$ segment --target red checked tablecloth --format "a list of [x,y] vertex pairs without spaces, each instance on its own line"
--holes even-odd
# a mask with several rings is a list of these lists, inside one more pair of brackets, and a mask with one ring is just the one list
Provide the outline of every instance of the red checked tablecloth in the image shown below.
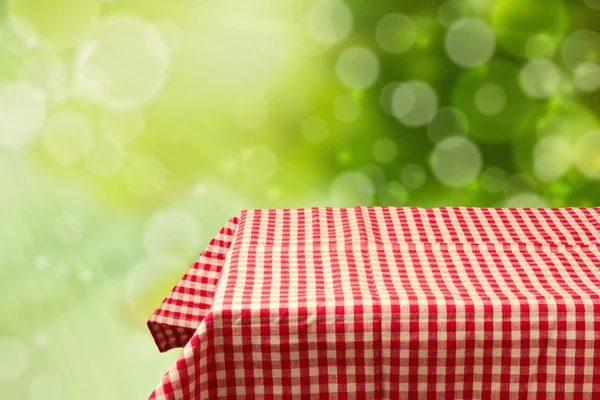
[[221,398],[266,399],[439,399],[600,399],[600,208],[529,209],[356,207],[244,210],[225,225],[147,323],[161,351],[183,346],[181,355],[149,398],[153,399],[217,399]]

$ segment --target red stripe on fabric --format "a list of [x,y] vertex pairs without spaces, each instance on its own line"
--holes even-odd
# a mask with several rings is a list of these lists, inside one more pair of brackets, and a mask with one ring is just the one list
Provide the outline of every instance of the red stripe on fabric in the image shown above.
[[[486,219],[486,221],[492,228],[493,233],[496,235],[495,239],[500,239],[499,242],[504,243],[509,243],[513,240],[510,240],[511,236],[505,226],[500,227],[496,220],[497,219],[502,220],[501,216],[499,215],[497,210],[492,210],[485,208],[479,209]],[[505,234],[505,230],[508,235],[508,240]]]
[[[566,208],[568,209],[559,210],[559,213],[565,213],[572,219],[577,222],[577,226],[585,233],[585,239],[594,238],[596,236],[592,232],[588,227],[587,224],[590,221],[584,221],[578,213],[578,209]],[[580,238],[581,242],[586,242],[584,238]],[[598,232],[598,230],[595,231]],[[593,225],[592,228],[593,230]]]
[[407,214],[412,211],[411,210],[402,208],[397,208],[396,211],[402,231],[403,235],[404,240],[405,239],[406,243],[412,243],[414,242],[412,236],[409,226],[408,221]]

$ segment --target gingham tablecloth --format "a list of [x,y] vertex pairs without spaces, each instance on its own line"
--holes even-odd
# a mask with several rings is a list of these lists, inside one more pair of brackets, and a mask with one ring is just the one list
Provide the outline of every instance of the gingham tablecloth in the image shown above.
[[600,208],[529,209],[356,207],[245,210],[228,222],[147,322],[160,350],[183,347],[181,355],[149,398],[153,399],[217,399],[221,398],[320,399],[450,399],[600,399]]

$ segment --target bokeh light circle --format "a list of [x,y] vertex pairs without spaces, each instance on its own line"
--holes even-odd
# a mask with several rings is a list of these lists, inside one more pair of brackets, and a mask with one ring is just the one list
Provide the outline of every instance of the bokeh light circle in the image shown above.
[[55,161],[65,166],[70,166],[83,157],[91,147],[93,138],[92,129],[87,118],[76,112],[68,110],[56,111],[52,116],[51,116],[42,129],[42,139],[44,147],[48,155]]
[[59,47],[63,48],[76,42],[80,37],[91,25],[98,15],[100,8],[100,0],[95,0],[9,0],[8,5],[10,12],[14,15],[20,16],[28,19],[39,33],[40,37],[45,44],[55,47]]
[[143,239],[144,246],[149,256],[159,259],[179,258],[183,254],[192,254],[196,253],[201,234],[200,228],[195,218],[186,211],[174,209],[166,209],[158,212],[150,218],[144,230]]
[[404,187],[411,189],[418,189],[422,187],[426,182],[427,178],[427,174],[424,168],[418,164],[408,164],[402,169],[401,174],[401,182]]
[[42,91],[27,83],[14,83],[6,85],[0,85],[0,147],[18,148],[27,144],[34,139],[38,129],[42,126],[46,117],[46,96]]
[[535,59],[544,58],[551,59],[556,51],[557,45],[553,38],[546,34],[542,33],[538,33],[530,37],[527,41],[525,45],[525,54],[527,58],[531,59]]
[[505,202],[504,207],[515,208],[547,208],[548,204],[545,200],[538,195],[534,193],[519,193],[509,197]]
[[104,109],[100,117],[100,128],[106,137],[121,142],[129,142],[136,138],[144,129],[145,122],[145,118],[141,109],[135,108],[125,110],[108,108]]
[[469,124],[466,116],[458,109],[450,107],[444,107],[439,109],[438,109],[434,117],[427,125],[427,131],[430,139],[434,142],[438,142],[450,136],[465,136],[469,131]]
[[148,154],[136,154],[131,156],[129,161],[126,166],[124,172],[124,180],[129,190],[138,197],[147,198],[155,195],[163,189],[166,182],[166,170],[164,166],[159,160]]
[[321,142],[326,139],[329,132],[329,126],[327,122],[322,118],[318,116],[311,116],[306,118],[302,121],[300,130],[302,135],[307,142],[312,143],[317,143]]
[[529,62],[521,69],[520,76],[520,83],[525,93],[531,97],[541,99],[550,97],[559,89],[561,82],[561,75],[559,70],[552,61],[544,59],[537,59]]
[[448,0],[441,4],[438,9],[437,14],[438,20],[444,27],[449,28],[454,22],[468,15],[468,11],[467,6],[464,1],[454,0]]
[[600,130],[592,130],[578,138],[574,148],[574,162],[578,169],[587,177],[591,179],[600,180]]
[[496,36],[498,45],[511,55],[521,58],[526,57],[528,41],[536,35],[541,34],[548,36],[554,43],[560,43],[564,36],[569,25],[569,12],[565,2],[561,0],[530,0],[526,1],[516,0],[495,0],[491,16],[492,23]]
[[88,152],[85,156],[84,163],[87,170],[93,175],[100,178],[107,178],[115,176],[121,171],[126,159],[126,152],[119,143],[107,138],[98,138],[93,144]]
[[77,95],[88,99],[93,102],[113,108],[134,108],[146,104],[156,96],[161,89],[166,79],[169,66],[169,50],[164,39],[153,25],[135,17],[116,17],[104,21],[91,30],[79,44],[75,60],[75,88]]
[[397,54],[405,52],[412,47],[415,42],[417,35],[417,30],[415,25],[411,18],[403,14],[397,13],[385,15],[378,23],[376,29],[376,39],[380,47],[387,52]]
[[573,78],[573,83],[575,87],[579,90],[583,92],[592,92],[597,90],[600,86],[600,65],[595,62],[584,62],[576,67]]
[[566,138],[556,135],[542,137],[538,142],[534,150],[533,158],[534,164],[534,174],[540,181],[551,182],[557,179],[565,173],[571,165],[573,155],[570,143]]
[[401,84],[396,87],[392,95],[392,99],[391,108],[394,115],[397,118],[404,124],[411,127],[418,127],[426,124],[433,118],[438,107],[438,100],[437,95],[433,88],[425,82],[413,80]]
[[48,259],[45,255],[41,254],[35,258],[34,264],[36,268],[37,269],[41,271],[41,270],[45,270],[47,269],[49,264]]
[[600,34],[594,31],[588,30],[578,30],[569,35],[564,41],[562,45],[562,58],[565,65],[570,69],[574,71],[580,64],[587,62],[592,62],[600,60]]
[[247,148],[242,151],[241,158],[241,168],[244,175],[251,181],[257,183],[265,183],[277,172],[277,158],[274,152],[268,147],[264,145],[258,145],[256,146]]
[[481,154],[477,146],[468,139],[461,137],[449,137],[438,143],[431,156],[431,165],[433,173],[437,180],[445,185],[453,187],[463,187],[469,184],[476,178],[480,171],[482,166],[482,159]]
[[526,174],[522,173],[516,173],[511,176],[507,179],[504,191],[505,196],[508,198],[517,194],[526,193],[536,193],[537,189],[537,184],[535,180],[530,176]]
[[83,224],[80,217],[74,214],[69,213],[65,213],[56,218],[53,225],[55,235],[59,241],[65,244],[72,244],[82,239],[83,234]]
[[[539,149],[540,154],[549,153],[548,148],[552,148],[552,141],[565,140],[571,145],[565,145],[563,152],[557,160],[557,164],[563,163],[560,158],[567,156],[566,152],[572,151],[574,145],[579,137],[592,130],[597,129],[598,125],[598,119],[589,108],[571,99],[565,99],[561,101],[552,101],[550,106],[541,102],[538,107],[532,107],[526,115],[519,121],[518,132],[518,139],[511,142],[513,163],[517,170],[530,174],[534,174],[536,161],[535,152],[536,146],[546,138],[554,138],[547,142],[550,146]],[[551,188],[555,189],[577,175],[568,174],[555,185]],[[543,164],[543,157],[537,163]]]
[[453,23],[448,30],[445,39],[445,48],[448,55],[453,62],[460,66],[469,68],[481,65],[488,61],[493,55],[495,48],[495,38],[494,33],[490,26],[484,21],[478,18],[466,17]]
[[378,165],[372,164],[365,164],[357,171],[364,174],[368,177],[375,188],[381,187],[386,181],[386,177],[384,171]]
[[400,182],[396,181],[389,181],[383,188],[378,195],[383,205],[388,206],[402,206],[408,201],[409,197],[409,192]]
[[466,70],[458,80],[452,90],[452,106],[459,109],[468,116],[470,127],[469,136],[483,143],[493,143],[512,142],[522,132],[518,129],[519,123],[531,113],[537,102],[525,94],[519,83],[520,70],[514,63],[498,59],[494,59],[481,68]]
[[412,87],[413,85],[404,83],[395,85],[392,92],[390,97],[390,101],[391,105],[390,110],[395,117],[401,118],[408,114],[415,107],[416,101],[416,94]]
[[46,374],[41,374],[35,376],[30,383],[28,390],[28,400],[59,400],[63,399],[63,388],[61,383],[54,375]]
[[352,28],[353,22],[352,13],[348,6],[341,1],[337,0],[316,0],[312,5],[307,14],[306,19],[306,23],[309,34],[316,40],[322,43],[330,45],[342,41],[348,34]]
[[373,156],[378,162],[383,163],[390,163],[396,157],[397,151],[397,147],[394,141],[388,138],[381,138],[376,141],[373,145],[372,152]]
[[506,94],[502,87],[493,83],[485,83],[479,87],[475,93],[474,102],[477,109],[484,115],[495,115],[501,112],[506,107]]
[[346,171],[337,176],[332,183],[329,189],[330,199],[334,207],[351,207],[357,204],[368,205],[373,201],[375,190],[373,183],[367,175],[361,172],[351,171]]
[[28,365],[29,361],[29,354],[27,348],[19,339],[11,337],[0,337],[0,382],[14,380],[22,374]]
[[[381,91],[379,97],[379,104],[386,113],[390,115],[394,115],[394,112],[392,108],[392,101],[393,95],[396,89],[401,83],[399,82],[392,82],[385,85]],[[414,95],[410,101],[410,102],[414,102]]]
[[256,94],[245,94],[238,97],[233,104],[232,112],[234,119],[239,126],[245,129],[252,130],[260,129],[267,121],[269,114],[269,105],[262,95]]
[[77,273],[79,281],[85,284],[88,284],[93,280],[94,276],[92,272],[88,269],[82,269]]
[[497,193],[503,191],[505,187],[507,179],[506,173],[501,169],[497,167],[488,167],[481,173],[480,178],[483,189],[491,193]]
[[343,122],[350,122],[355,120],[359,116],[361,108],[360,105],[360,101],[356,97],[351,94],[346,93],[337,96],[334,100],[333,107],[333,113],[337,119]]
[[62,58],[56,54],[46,49],[42,49],[26,57],[19,71],[19,80],[32,84],[45,92],[49,99],[60,101],[64,100],[69,94],[69,73],[66,65]]
[[379,61],[373,52],[369,49],[365,47],[352,47],[343,51],[337,60],[336,67],[337,76],[344,85],[352,89],[365,89],[371,86],[377,80],[379,73]]
[[37,333],[34,337],[34,342],[36,346],[42,348],[46,346],[48,342],[48,338],[46,334],[44,333]]

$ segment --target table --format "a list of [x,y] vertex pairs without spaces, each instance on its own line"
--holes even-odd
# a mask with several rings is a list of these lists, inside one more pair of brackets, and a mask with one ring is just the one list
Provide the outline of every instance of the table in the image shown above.
[[147,322],[160,351],[183,346],[180,356],[151,395],[150,399],[207,399],[230,398],[299,399],[309,398],[428,399],[463,398],[492,399],[591,399],[600,397],[600,208],[518,209],[451,207],[442,208],[358,207],[348,208],[261,209],[244,210],[226,224]]

